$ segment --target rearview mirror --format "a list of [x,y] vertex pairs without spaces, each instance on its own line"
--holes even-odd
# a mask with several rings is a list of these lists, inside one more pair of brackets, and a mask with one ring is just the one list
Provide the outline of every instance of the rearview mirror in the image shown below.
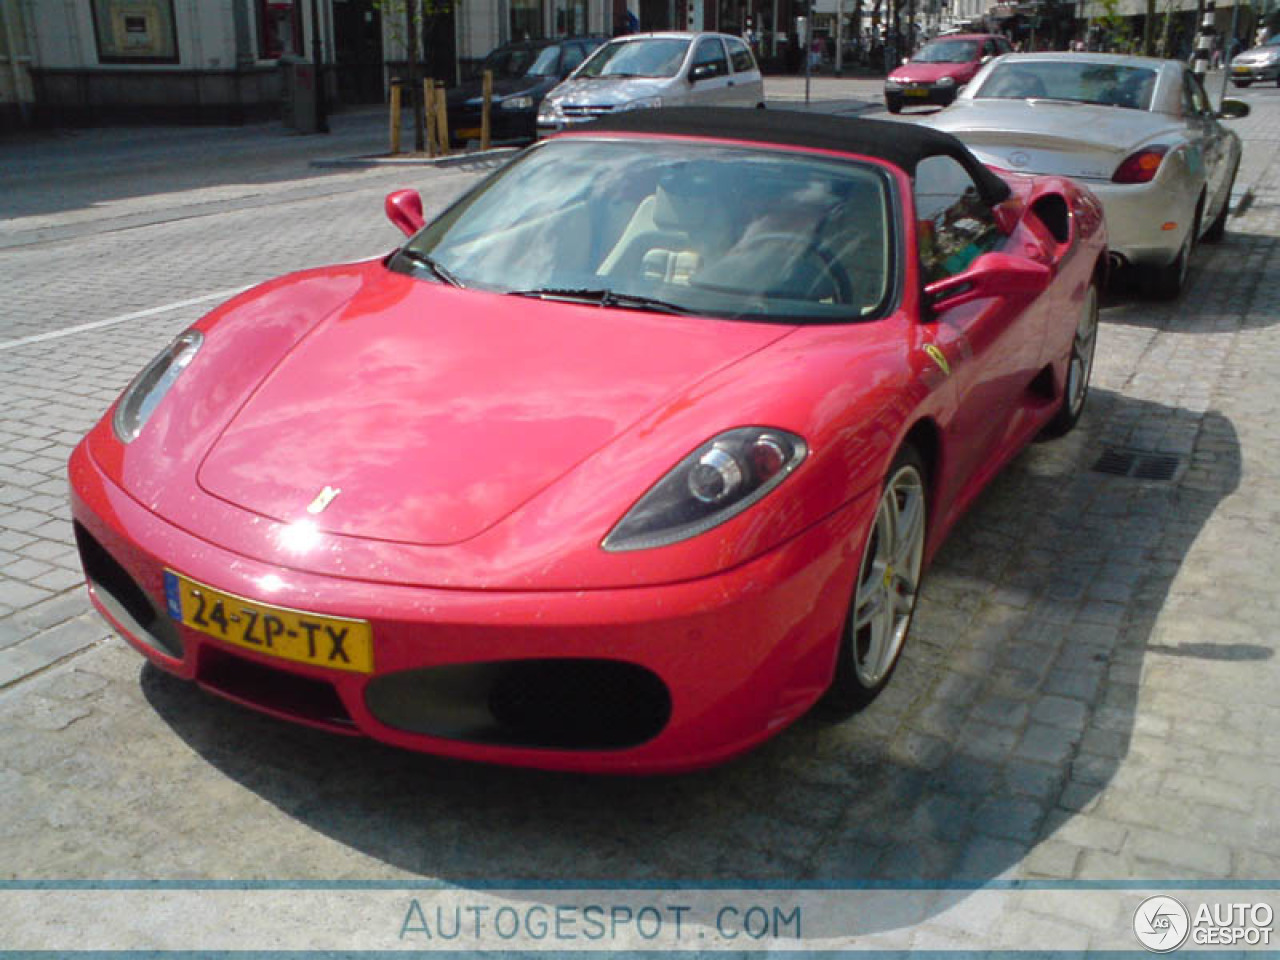
[[936,281],[925,287],[926,301],[939,313],[979,299],[998,297],[1032,298],[1046,290],[1052,277],[1052,269],[1043,263],[1003,253],[988,253],[979,257],[962,273]]
[[387,218],[407,236],[412,236],[421,229],[425,222],[422,198],[417,190],[405,189],[390,193],[386,198],[384,207]]
[[1224,98],[1217,115],[1222,118],[1243,118],[1249,116],[1251,109],[1249,104],[1240,100]]

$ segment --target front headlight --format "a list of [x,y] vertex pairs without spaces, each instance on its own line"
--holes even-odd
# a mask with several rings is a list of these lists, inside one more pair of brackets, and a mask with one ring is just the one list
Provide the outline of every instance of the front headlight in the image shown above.
[[936,82],[936,86],[945,88],[954,86],[956,83],[955,77],[945,76],[940,78]]
[[663,100],[661,96],[654,96],[652,97],[642,98],[630,101],[619,105],[615,108],[615,112],[619,112],[638,109],[644,109],[657,108],[663,106]]
[[901,84],[895,81],[886,81],[885,86],[885,90],[889,92],[896,92],[901,90],[902,88]]
[[139,373],[124,391],[117,405],[112,421],[115,434],[122,443],[130,443],[137,437],[159,403],[194,358],[205,338],[199,331],[189,330],[180,335]]
[[805,459],[809,450],[803,439],[786,431],[761,426],[732,429],[703,444],[687,456],[637,501],[602,542],[604,549],[615,552],[653,548],[685,540],[712,529],[756,503],[777,486]]
[[533,105],[533,96],[520,96],[508,97],[500,102],[500,108],[506,110],[524,110],[531,109]]
[[559,101],[544,100],[539,109],[537,117],[538,121],[553,122],[560,120],[563,116],[563,112]]

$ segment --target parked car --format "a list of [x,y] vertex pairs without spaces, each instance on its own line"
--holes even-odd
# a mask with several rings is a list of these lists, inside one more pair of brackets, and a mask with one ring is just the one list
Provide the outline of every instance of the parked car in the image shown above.
[[960,137],[985,163],[1015,171],[1069,176],[1090,187],[1105,207],[1111,251],[1118,264],[1141,267],[1151,295],[1175,298],[1184,287],[1192,250],[1199,240],[1214,242],[1223,236],[1242,147],[1238,136],[1221,123],[1221,118],[1248,115],[1248,105],[1229,99],[1216,111],[1197,76],[1181,62],[1110,54],[1048,53],[1009,55],[987,66],[952,106],[924,122]]
[[490,137],[493,142],[516,142],[533,140],[536,136],[537,112],[546,94],[585,60],[606,39],[602,37],[574,37],[555,40],[526,41],[508,44],[492,51],[479,66],[476,77],[449,91],[446,98],[450,138],[460,144],[481,138],[481,119],[483,103],[483,72],[487,70],[493,73],[490,119]]
[[951,104],[959,91],[974,77],[981,66],[997,56],[1010,52],[1009,42],[1003,36],[991,34],[956,34],[941,37],[927,44],[916,54],[890,73],[886,79],[884,92],[886,107],[891,113],[899,113],[904,105]]
[[688,108],[625,112],[530,147],[425,226],[416,191],[392,193],[386,209],[409,239],[389,256],[295,273],[242,293],[183,332],[141,373],[71,455],[73,529],[95,605],[157,667],[277,717],[438,754],[550,768],[629,772],[676,770],[718,763],[773,735],[816,704],[841,715],[868,703],[887,683],[906,641],[924,569],[960,515],[1001,467],[1037,434],[1070,430],[1085,405],[1095,343],[1106,230],[1095,198],[1067,178],[998,177],[951,136],[921,127],[804,113]]
[[1246,88],[1255,82],[1276,81],[1280,86],[1280,33],[1258,46],[1239,53],[1231,60],[1230,69],[1231,82],[1238,88]]
[[547,95],[536,121],[540,137],[613,113],[635,109],[685,105],[764,107],[763,79],[750,47],[738,37],[714,33],[667,32],[623,36],[606,43],[571,76]]

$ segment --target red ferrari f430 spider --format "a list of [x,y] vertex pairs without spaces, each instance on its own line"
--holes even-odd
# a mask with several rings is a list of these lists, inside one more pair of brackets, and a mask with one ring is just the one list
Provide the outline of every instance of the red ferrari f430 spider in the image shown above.
[[926,566],[958,517],[1002,466],[1038,434],[1069,431],[1084,407],[1095,346],[1106,231],[1096,198],[1069,180],[993,172],[948,134],[906,125],[769,111],[664,109],[628,113],[530,147],[425,225],[416,192],[393,193],[386,209],[408,241],[382,258],[295,273],[242,293],[186,330],[141,372],[71,456],[75,532],[94,604],[157,667],[275,716],[423,751],[515,765],[612,772],[663,772],[716,764],[764,740],[820,702],[836,713],[854,712],[882,690],[902,653]]

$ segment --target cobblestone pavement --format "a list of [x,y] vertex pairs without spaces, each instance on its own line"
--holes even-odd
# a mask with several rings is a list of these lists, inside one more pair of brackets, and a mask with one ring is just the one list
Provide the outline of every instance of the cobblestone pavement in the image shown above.
[[[179,183],[170,196],[171,217],[137,226],[83,215],[96,201],[91,183],[68,189],[43,208],[35,196],[0,231],[19,240],[0,253],[6,309],[0,317],[0,795],[0,875],[10,878],[331,879],[745,880],[1074,878],[1103,879],[1280,878],[1280,759],[1269,745],[1279,724],[1277,649],[1280,497],[1280,291],[1268,278],[1280,270],[1280,171],[1272,164],[1280,131],[1280,90],[1249,91],[1256,113],[1240,123],[1255,200],[1218,245],[1197,251],[1188,295],[1168,305],[1113,294],[1104,312],[1094,392],[1080,428],[1064,440],[1037,445],[1018,458],[961,524],[927,580],[911,642],[891,687],[864,715],[836,727],[805,720],[744,759],[705,774],[640,782],[540,774],[440,761],[274,722],[210,697],[150,669],[88,609],[71,543],[63,468],[72,445],[144,361],[223,292],[299,266],[381,253],[397,240],[381,213],[382,194],[399,184],[419,185],[434,210],[474,179],[474,169],[344,171],[337,182],[305,167],[277,171],[274,191],[243,188],[213,200]],[[1092,930],[1060,922],[1048,893],[1039,912],[990,919],[990,929],[956,928],[942,909],[887,926],[886,944],[963,947],[1034,928],[1060,949],[1088,945]],[[1091,469],[1108,446],[1176,457],[1172,480],[1140,480]],[[123,203],[146,207],[168,184],[158,172]],[[1101,931],[1131,922],[1103,903],[1090,922]],[[30,222],[56,238],[21,237]]]

